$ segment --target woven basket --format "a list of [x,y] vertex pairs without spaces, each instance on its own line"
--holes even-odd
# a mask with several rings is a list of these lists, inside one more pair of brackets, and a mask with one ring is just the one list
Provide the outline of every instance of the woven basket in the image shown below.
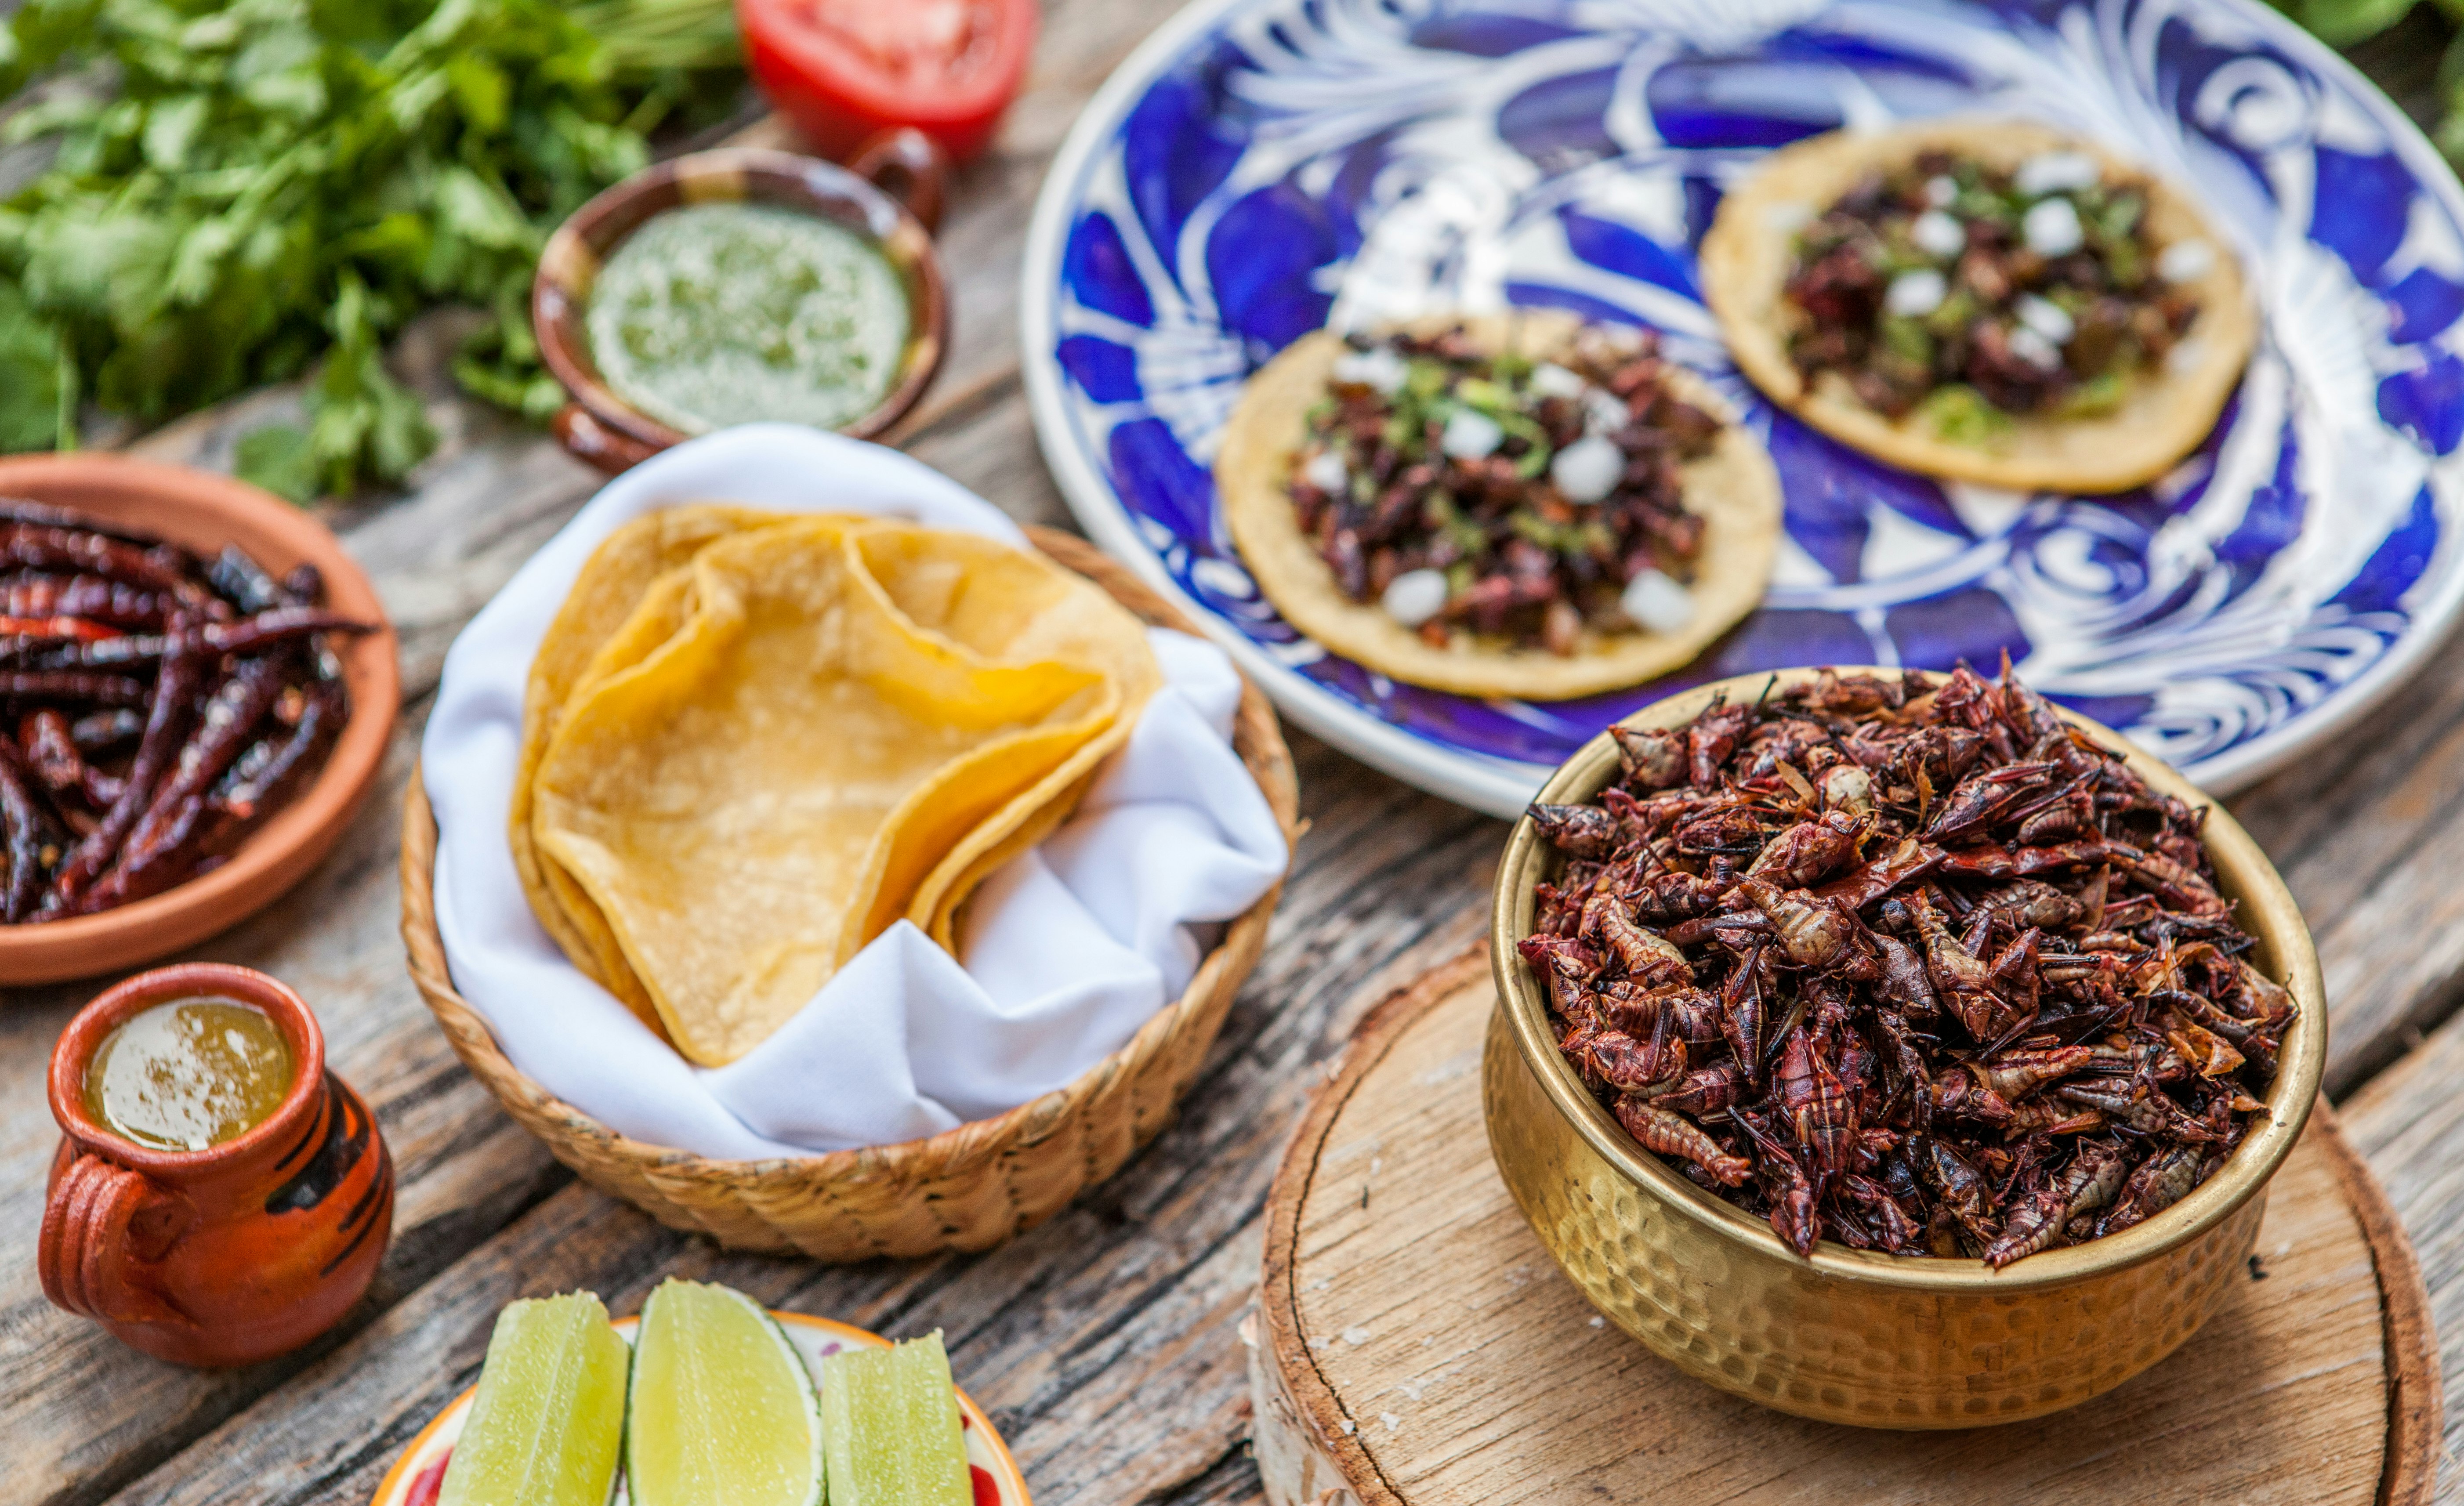
[[[843,1261],[988,1249],[1037,1224],[1112,1173],[1159,1130],[1203,1061],[1234,996],[1260,956],[1280,884],[1232,923],[1179,1000],[1155,1015],[1127,1044],[1071,1083],[996,1118],[970,1123],[922,1141],[803,1157],[724,1162],[620,1136],[529,1080],[501,1054],[484,1020],[453,990],[435,920],[432,887],[438,832],[416,774],[406,799],[402,865],[403,927],[410,974],[460,1059],[512,1116],[586,1182],[643,1210],[669,1227],[710,1235],[729,1248]],[[1297,834],[1297,790],[1290,757],[1267,701],[1245,680],[1233,741],[1289,839]],[[1059,562],[1101,584],[1144,621],[1190,631],[1186,618],[1091,546],[1070,535],[1033,528],[1032,542]]]

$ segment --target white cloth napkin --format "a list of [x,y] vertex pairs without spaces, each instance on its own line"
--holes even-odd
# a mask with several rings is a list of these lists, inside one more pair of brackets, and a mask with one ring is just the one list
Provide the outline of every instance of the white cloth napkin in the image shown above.
[[571,965],[531,913],[505,837],[529,667],[546,629],[592,550],[616,527],[657,507],[715,499],[783,511],[867,512],[1024,543],[1008,517],[945,476],[894,450],[794,425],[753,425],[678,445],[611,482],[478,614],[452,645],[422,746],[423,777],[440,827],[434,903],[454,986],[486,1018],[506,1057],[539,1085],[624,1135],[716,1158],[753,1159],[900,1143],[1008,1110],[1069,1081],[1117,1048],[1187,984],[1202,955],[1198,928],[1240,915],[1278,880],[1289,858],[1280,826],[1228,741],[1241,682],[1221,650],[1179,632],[1150,630],[1166,683],[1067,824],[985,882],[952,957],[903,920],[869,945],[768,1041],[721,1069],[693,1066]]

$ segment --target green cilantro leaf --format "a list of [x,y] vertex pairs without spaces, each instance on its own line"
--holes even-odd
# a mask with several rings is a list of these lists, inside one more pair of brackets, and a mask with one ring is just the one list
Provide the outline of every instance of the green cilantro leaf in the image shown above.
[[28,0],[0,23],[0,97],[47,85],[0,130],[0,140],[53,142],[52,166],[0,201],[0,449],[72,443],[79,400],[150,424],[265,383],[310,376],[307,427],[248,435],[241,467],[286,495],[400,481],[436,442],[421,402],[384,367],[383,348],[414,315],[443,302],[473,305],[488,319],[455,360],[456,377],[472,394],[541,419],[562,401],[527,330],[527,293],[539,249],[555,224],[591,195],[649,160],[643,131],[696,91],[672,69],[646,66],[657,55],[732,62],[711,37],[733,31],[725,0],[593,0],[587,26],[562,0]]

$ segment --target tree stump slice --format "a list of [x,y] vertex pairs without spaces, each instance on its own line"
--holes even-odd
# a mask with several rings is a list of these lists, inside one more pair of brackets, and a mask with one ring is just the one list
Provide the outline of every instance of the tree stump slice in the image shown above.
[[2413,1506],[2431,1499],[2441,1412],[2439,1368],[2418,1269],[2402,1229],[2323,1103],[2272,1187],[2252,1277],[2192,1340],[2156,1366],[2080,1407],[2026,1423],[1927,1434],[1810,1423],[1711,1389],[1685,1376],[1595,1315],[1533,1235],[1493,1168],[1479,1099],[1480,1055],[1495,997],[1485,949],[1474,949],[1433,971],[1371,1013],[1306,1119],[1271,1187],[1260,1320],[1246,1324],[1258,1464],[1274,1506],[1507,1506],[1528,1500],[1965,1503],[2211,1502]]

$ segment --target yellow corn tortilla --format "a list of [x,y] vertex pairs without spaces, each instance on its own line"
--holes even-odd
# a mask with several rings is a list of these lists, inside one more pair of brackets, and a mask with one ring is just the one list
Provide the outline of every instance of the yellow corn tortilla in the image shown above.
[[[1573,655],[1483,643],[1462,634],[1447,647],[1434,647],[1374,603],[1352,600],[1301,529],[1287,488],[1293,459],[1305,438],[1307,411],[1326,395],[1334,363],[1348,348],[1333,333],[1318,332],[1297,340],[1251,377],[1223,434],[1215,471],[1226,523],[1247,569],[1277,610],[1300,631],[1331,651],[1395,679],[1457,693],[1534,700],[1569,699],[1633,685],[1684,666],[1747,615],[1761,600],[1773,562],[1781,526],[1781,490],[1769,455],[1707,384],[1672,364],[1666,376],[1672,393],[1722,420],[1726,426],[1712,452],[1683,470],[1683,505],[1705,521],[1691,592],[1695,615],[1681,632],[1664,635],[1642,630],[1605,635],[1586,631]],[[1484,351],[1545,358],[1569,346],[1582,321],[1557,310],[1515,315],[1432,318],[1405,326],[1419,334],[1461,326]]]
[[921,894],[908,915],[937,945],[957,957],[959,953],[958,929],[966,908],[979,887],[1004,864],[1042,842],[1077,809],[1099,771],[1089,765],[1076,778],[1013,831],[997,842],[979,845],[971,861],[955,873],[935,876],[942,881],[935,886],[929,905]]
[[[1138,621],[1099,587],[1036,556],[980,536],[899,525],[874,525],[850,537],[865,586],[916,629],[960,652],[1004,663],[1049,660],[1094,666],[1118,688],[1121,708],[1113,727],[1062,760],[1009,810],[948,845],[939,862],[914,886],[904,906],[904,915],[955,954],[953,916],[978,884],[1007,861],[1040,842],[1072,813],[1100,763],[1126,740],[1145,704],[1161,685],[1161,673]],[[870,927],[875,935],[899,916],[886,901]]]
[[[1159,677],[1137,622],[1091,584],[999,542],[897,525],[799,518],[724,535],[650,581],[632,615],[589,661],[539,756],[533,781],[533,836],[542,869],[563,872],[606,928],[615,955],[682,1055],[706,1066],[732,1061],[771,1035],[878,931],[908,913],[929,928],[1021,829],[1050,829],[1094,765],[1124,739]],[[858,545],[876,531],[894,535],[874,561]],[[942,604],[919,623],[899,606]],[[1010,643],[1051,652],[986,652]]]
[[[605,987],[664,1038],[667,1031],[647,990],[627,960],[615,932],[581,882],[535,840],[541,821],[533,794],[537,760],[547,751],[544,741],[531,757],[531,771],[522,781],[520,800],[529,817],[520,830],[534,860],[545,894],[533,894],[534,904],[571,960]],[[678,631],[692,613],[692,571],[689,561],[656,578],[632,615],[594,655],[566,696],[567,708],[603,679],[640,663]]]
[[[542,861],[533,839],[533,779],[538,763],[575,689],[661,577],[682,572],[695,554],[718,537],[784,521],[788,514],[708,502],[662,509],[630,521],[607,535],[587,560],[535,652],[525,694],[523,731],[509,816],[509,840],[517,872],[536,915],[566,955],[654,1030],[662,1030],[654,1007],[622,960],[612,933],[579,885],[553,862]],[[640,658],[640,652],[627,651],[624,663]]]
[[[1698,258],[1704,290],[1740,368],[1773,401],[1841,442],[1906,469],[2011,489],[2096,493],[2126,490],[2158,478],[2205,439],[2238,382],[2256,338],[2257,318],[2232,247],[2178,190],[2089,142],[2023,121],[1965,119],[1871,132],[1840,131],[1796,142],[1771,154],[1724,198]],[[1799,315],[1782,296],[1796,259],[1794,236],[1809,215],[1824,211],[1869,171],[1894,169],[1930,148],[1948,150],[2006,170],[2047,150],[2077,150],[2149,183],[2145,226],[2157,251],[2181,240],[2205,239],[2216,251],[2214,268],[2189,287],[2202,306],[2173,361],[2139,375],[2123,404],[2111,414],[2080,417],[2013,416],[2010,431],[1989,446],[1959,445],[1935,435],[1922,413],[1893,421],[1859,402],[1840,374],[1827,371],[1811,387],[1787,355],[1788,338]]]

